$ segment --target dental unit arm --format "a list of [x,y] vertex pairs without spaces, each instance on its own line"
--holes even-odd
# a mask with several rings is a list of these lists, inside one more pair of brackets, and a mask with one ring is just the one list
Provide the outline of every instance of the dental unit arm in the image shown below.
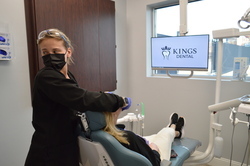
[[[246,114],[250,114],[250,95],[245,95],[245,96],[231,100],[215,104],[208,106],[208,109],[210,113],[210,126],[209,143],[207,148],[205,152],[199,155],[192,156],[188,159],[187,159],[185,163],[189,165],[198,164],[202,164],[207,163],[212,160],[214,156],[220,158],[222,154],[221,155],[222,151],[223,140],[220,136],[220,133],[222,128],[222,124],[217,123],[215,114],[220,111],[223,111],[231,109],[231,113],[229,118],[233,124],[236,124],[240,122],[242,123],[246,123],[249,128],[249,123],[247,122],[241,121],[236,118],[236,113],[239,112]],[[219,147],[215,147],[215,145],[219,145]]]
[[250,95],[244,95],[243,97],[235,99],[220,103],[212,105],[208,107],[210,111],[215,111],[213,112],[221,111],[225,110],[229,108],[231,109],[231,113],[229,117],[229,118],[234,125],[238,124],[239,122],[242,123],[246,123],[248,127],[249,125],[249,123],[244,121],[241,121],[237,118],[236,117],[237,112],[245,114],[250,114]]
[[140,108],[141,112],[138,112],[138,107],[136,110],[136,114],[134,113],[127,113],[127,115],[126,115],[121,118],[117,119],[117,124],[123,123],[126,122],[130,122],[130,126],[132,131],[133,131],[133,122],[141,122],[140,135],[143,136],[144,126],[145,110],[145,106],[143,102],[140,103],[136,105],[142,107]]
[[[145,108],[144,103],[141,102],[140,104],[137,104],[137,106],[141,106],[141,114],[140,112],[137,116],[135,113],[129,113],[123,117],[118,119],[117,122],[118,123],[129,122],[140,121],[144,119],[145,115]],[[139,109],[136,109],[136,113],[138,110]]]
[[235,125],[239,123],[243,123],[247,124],[247,127],[250,127],[249,124],[249,122],[243,121],[242,121],[237,118],[236,117],[237,112],[245,114],[249,116],[250,114],[250,95],[246,95],[238,99],[241,101],[241,102],[238,107],[238,109],[237,109],[234,107],[233,106],[229,119],[231,120],[231,124],[232,122],[234,126]]
[[123,117],[118,119],[117,121],[118,125],[119,123],[128,122],[138,121],[137,117],[136,116],[134,113],[129,113]]

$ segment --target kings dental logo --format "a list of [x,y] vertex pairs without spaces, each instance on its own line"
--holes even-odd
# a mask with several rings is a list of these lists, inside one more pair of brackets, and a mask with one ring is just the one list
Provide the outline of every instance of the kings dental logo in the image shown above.
[[171,47],[168,47],[166,46],[160,49],[162,49],[162,54],[164,59],[169,59],[169,58]]
[[170,55],[174,55],[177,58],[194,58],[195,54],[197,54],[198,50],[197,52],[197,48],[176,48],[172,49],[172,53],[171,51],[171,47],[166,46],[161,48],[162,50],[162,54],[164,59],[169,59]]

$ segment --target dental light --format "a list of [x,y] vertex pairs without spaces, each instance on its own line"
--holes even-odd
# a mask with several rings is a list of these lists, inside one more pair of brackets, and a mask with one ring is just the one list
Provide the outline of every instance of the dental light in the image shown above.
[[249,12],[250,14],[250,9],[249,7],[245,13],[238,22],[238,26],[243,29],[246,29],[250,27],[250,25],[248,25],[245,27],[242,26],[241,23],[243,21],[247,23],[250,23],[250,19]]

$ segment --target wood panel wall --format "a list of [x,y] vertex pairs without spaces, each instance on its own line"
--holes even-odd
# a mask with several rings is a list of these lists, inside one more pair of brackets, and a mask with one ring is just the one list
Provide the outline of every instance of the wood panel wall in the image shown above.
[[115,43],[115,5],[113,1],[107,0],[24,0],[25,2],[26,21],[27,29],[28,47],[30,71],[31,86],[32,85],[36,72],[43,67],[42,59],[36,43],[37,36],[41,30],[52,28],[57,28],[63,31],[72,41],[75,50],[73,56],[75,63],[69,67],[70,71],[74,74],[80,86],[83,88],[94,91],[112,91],[116,89],[116,66]]

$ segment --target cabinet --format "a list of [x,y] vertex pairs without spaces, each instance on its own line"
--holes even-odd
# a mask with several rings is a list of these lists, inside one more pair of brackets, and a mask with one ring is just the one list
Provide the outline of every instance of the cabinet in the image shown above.
[[33,81],[37,71],[43,67],[42,59],[36,43],[37,36],[43,29],[56,28],[62,30],[72,41],[75,51],[73,52],[73,56],[75,64],[71,65],[69,69],[75,76],[80,86],[80,87],[93,91],[112,91],[116,89],[116,66],[115,43],[115,6],[114,1],[108,0],[24,0],[25,4],[26,23],[27,31],[30,74],[31,84],[33,87]]

